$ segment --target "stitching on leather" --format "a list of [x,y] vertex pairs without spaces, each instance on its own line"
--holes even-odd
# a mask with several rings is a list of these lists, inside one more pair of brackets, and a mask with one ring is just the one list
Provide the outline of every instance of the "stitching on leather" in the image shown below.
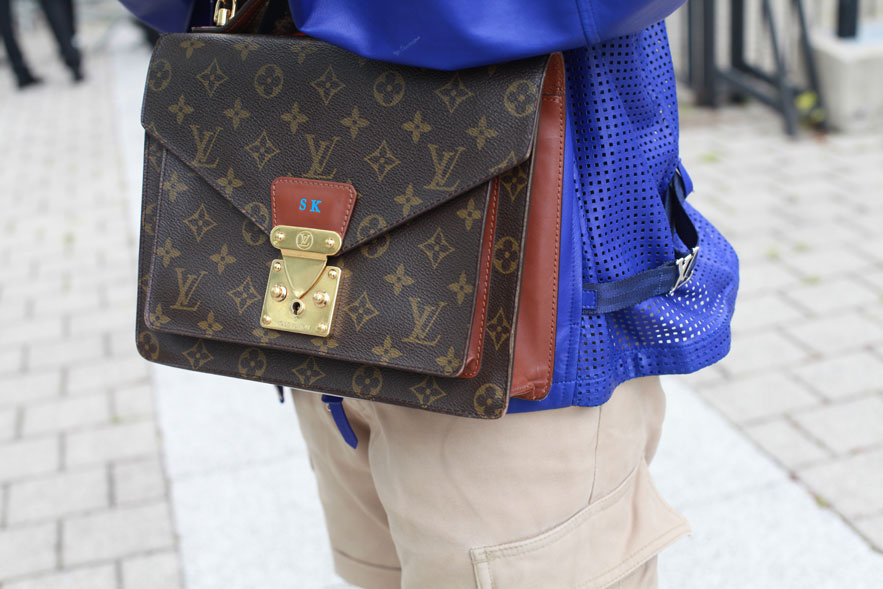
[[356,194],[354,187],[350,184],[326,182],[297,178],[281,177],[274,180],[271,186],[271,204],[274,226],[277,224],[276,219],[276,183],[312,185],[333,190],[345,190],[350,197],[346,205],[346,213],[338,233],[343,237],[349,222],[352,211],[352,204]]
[[481,310],[480,336],[478,352],[476,356],[476,362],[475,369],[467,373],[464,373],[464,377],[469,378],[476,376],[480,370],[481,360],[483,356],[485,323],[487,318],[487,304],[489,287],[491,280],[490,267],[493,256],[493,243],[496,232],[496,224],[498,212],[499,184],[499,180],[495,178],[492,182],[491,204],[490,202],[489,210],[493,208],[494,214],[492,218],[487,221],[493,224],[490,226],[490,247],[487,248],[485,268],[486,279],[482,294],[482,298],[480,306]]

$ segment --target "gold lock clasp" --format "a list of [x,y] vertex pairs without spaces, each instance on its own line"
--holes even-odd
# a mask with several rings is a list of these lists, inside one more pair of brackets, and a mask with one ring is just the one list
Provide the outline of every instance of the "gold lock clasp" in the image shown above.
[[323,337],[327,337],[330,333],[341,275],[340,268],[327,265],[327,257],[339,252],[342,242],[341,236],[333,231],[291,226],[275,226],[270,233],[271,244],[281,251],[282,258],[273,260],[264,299],[260,323],[265,328]]

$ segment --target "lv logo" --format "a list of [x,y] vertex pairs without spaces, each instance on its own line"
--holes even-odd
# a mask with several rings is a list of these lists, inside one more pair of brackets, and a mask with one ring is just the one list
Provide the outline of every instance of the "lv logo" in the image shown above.
[[309,171],[303,176],[316,179],[332,179],[337,169],[332,170],[330,174],[325,174],[324,172],[333,149],[340,137],[335,135],[331,141],[325,140],[320,140],[316,141],[316,135],[312,134],[305,135],[311,154],[312,162]]
[[219,158],[215,158],[211,163],[209,160],[213,147],[222,127],[216,127],[214,131],[201,131],[199,125],[190,125],[196,147],[196,155],[192,163],[196,167],[213,168],[217,166]]
[[172,309],[188,311],[196,311],[202,302],[197,300],[195,304],[190,304],[197,286],[208,272],[203,270],[198,275],[194,274],[187,274],[185,280],[184,273],[184,268],[176,268],[178,289],[179,291],[176,301],[171,307]]
[[414,321],[414,327],[411,333],[408,337],[403,339],[404,342],[413,343],[430,346],[435,346],[440,338],[440,334],[430,341],[429,334],[442,309],[448,303],[444,302],[440,302],[436,305],[421,305],[419,297],[409,297]]
[[460,146],[456,148],[456,151],[442,151],[440,156],[438,146],[434,144],[429,144],[428,147],[430,151],[435,172],[432,181],[423,188],[450,192],[455,190],[459,184],[459,180],[449,185],[448,182],[452,171],[465,147]]

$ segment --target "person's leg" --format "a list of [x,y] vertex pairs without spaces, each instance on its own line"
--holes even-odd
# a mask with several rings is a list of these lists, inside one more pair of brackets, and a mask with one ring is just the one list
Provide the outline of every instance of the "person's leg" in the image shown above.
[[[357,451],[346,446],[318,395],[302,392],[296,398],[298,414],[313,460],[335,554],[347,552],[335,565],[340,575],[354,584],[371,575],[348,566],[350,560],[366,560],[374,572],[379,564],[391,569],[401,563],[402,587],[493,587],[497,589],[561,587],[644,589],[656,587],[656,553],[689,531],[686,520],[669,507],[654,489],[647,468],[659,439],[666,400],[656,377],[630,381],[617,389],[610,401],[601,407],[564,409],[511,415],[492,421],[461,418],[349,398],[343,403],[360,441]],[[397,572],[369,588],[397,587]],[[382,548],[378,554],[363,556],[376,534]],[[363,524],[365,511],[374,514],[375,524]],[[393,539],[396,558],[391,553],[390,533]],[[356,471],[358,483],[349,482]]]
[[24,57],[18,45],[15,35],[15,29],[11,7],[10,0],[0,0],[0,36],[3,40],[6,52],[19,86],[22,87],[38,80],[31,73],[24,59]]
[[74,26],[72,5],[70,11],[63,0],[40,0],[40,4],[58,45],[59,51],[65,63],[71,71],[75,80],[82,80],[81,56],[79,51],[74,44]]
[[329,535],[336,572],[344,579],[366,589],[397,589],[400,585],[400,568],[389,530],[386,514],[377,496],[368,462],[369,430],[358,409],[348,407],[348,418],[359,439],[358,447],[354,450],[344,442],[319,394],[293,389],[292,395],[301,431],[307,444],[311,464],[315,475]]

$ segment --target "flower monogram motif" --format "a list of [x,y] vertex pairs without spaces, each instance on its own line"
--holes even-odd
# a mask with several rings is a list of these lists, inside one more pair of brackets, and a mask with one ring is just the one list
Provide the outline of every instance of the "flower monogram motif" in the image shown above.
[[446,355],[438,357],[435,360],[438,365],[443,369],[446,374],[453,374],[454,372],[459,366],[461,362],[459,358],[456,356],[454,348],[451,345]]
[[438,385],[435,378],[431,376],[427,376],[418,384],[408,389],[416,396],[421,407],[427,407],[436,400],[446,395],[446,394]]
[[268,99],[273,98],[279,94],[283,88],[284,76],[280,67],[274,64],[265,64],[259,68],[254,77],[254,88],[261,97]]
[[497,417],[501,414],[505,398],[503,390],[497,385],[493,383],[486,383],[477,390],[474,396],[474,407],[479,416],[491,418]]
[[340,120],[341,123],[350,130],[351,138],[355,139],[360,129],[366,127],[370,124],[368,120],[361,117],[358,107],[354,106],[351,115]]
[[402,205],[403,209],[402,214],[405,215],[409,214],[411,208],[424,202],[414,194],[413,184],[409,184],[403,194],[394,197],[395,202]]
[[356,301],[342,308],[353,321],[357,333],[363,325],[369,320],[379,314],[377,310],[370,301],[367,296],[367,292],[363,291]]
[[379,368],[372,366],[368,366],[362,365],[355,372],[352,379],[352,389],[360,398],[369,398],[375,396],[380,392],[383,382],[383,375]]
[[206,232],[215,227],[217,224],[207,213],[204,203],[202,203],[194,214],[183,221],[192,231],[198,243]]
[[534,112],[539,98],[536,86],[527,80],[519,80],[511,84],[507,89],[504,95],[504,105],[507,111],[512,115],[516,117],[523,117]]
[[258,45],[250,41],[243,41],[234,45],[233,44],[233,48],[240,52],[241,61],[245,61],[249,53],[258,49],[260,49]]
[[170,201],[175,202],[179,194],[189,189],[188,187],[179,180],[178,171],[173,171],[169,179],[163,182],[162,187],[163,190],[167,191]]
[[455,250],[446,240],[441,228],[439,226],[430,239],[422,243],[418,246],[428,257],[432,265],[433,269],[437,268],[442,259],[444,258]]
[[242,376],[248,378],[257,378],[262,376],[267,367],[267,360],[263,351],[256,348],[248,348],[241,353],[237,365],[238,372]]
[[375,100],[382,106],[387,107],[395,106],[403,98],[405,91],[405,82],[403,77],[396,71],[390,70],[380,74],[375,81],[373,88],[374,96]]
[[505,340],[509,337],[511,329],[511,325],[506,318],[501,306],[492,320],[486,325],[486,331],[493,343],[496,350],[498,350]]
[[331,349],[338,347],[339,343],[333,338],[328,338],[316,337],[309,340],[317,347],[319,351],[323,353],[327,353]]
[[460,78],[459,73],[455,73],[453,77],[443,86],[436,90],[435,93],[444,103],[447,107],[450,113],[453,113],[460,104],[474,95],[471,91],[467,89]]
[[321,76],[309,84],[317,91],[325,104],[327,105],[333,96],[346,86],[339,79],[330,64]]
[[474,289],[472,285],[468,283],[465,271],[462,271],[457,282],[449,284],[447,288],[456,294],[457,298],[458,304],[462,304],[466,296],[472,293]]
[[291,47],[291,51],[296,54],[298,64],[303,64],[307,56],[314,53],[318,50],[315,46],[311,45],[293,44]]
[[279,333],[273,330],[269,330],[262,328],[257,328],[252,331],[252,335],[260,339],[261,343],[266,344],[271,340],[279,337]]
[[252,155],[260,171],[269,160],[280,152],[270,141],[266,131],[262,131],[260,137],[244,149]]
[[393,155],[389,148],[385,139],[384,139],[378,148],[371,154],[365,157],[364,161],[368,162],[375,171],[380,182],[390,170],[399,164],[400,160]]
[[387,363],[391,360],[401,356],[403,353],[392,345],[391,337],[387,335],[382,346],[376,346],[372,348],[372,352],[376,355],[380,356],[380,362]]
[[212,96],[219,86],[229,79],[221,70],[216,59],[214,59],[208,68],[195,77],[203,84],[210,98]]
[[186,49],[185,56],[186,60],[190,58],[195,50],[205,45],[205,43],[194,37],[188,36],[188,38],[179,44],[180,47]]
[[164,314],[163,308],[161,303],[158,303],[155,309],[149,316],[149,320],[151,324],[158,325],[162,325],[171,321],[171,318]]
[[301,386],[307,386],[311,385],[322,378],[326,375],[320,368],[314,358],[311,357],[290,371],[297,377],[300,382]]
[[282,115],[281,119],[290,124],[290,129],[291,133],[296,133],[299,125],[308,121],[309,119],[306,115],[300,112],[298,103],[294,103],[290,112]]
[[162,259],[164,267],[168,267],[171,259],[181,256],[181,252],[173,246],[171,238],[167,237],[163,246],[156,249],[156,255]]
[[223,111],[223,114],[232,120],[233,128],[237,129],[242,120],[251,116],[251,113],[242,106],[240,98],[236,98],[233,107]]
[[518,242],[513,238],[509,236],[504,236],[495,244],[494,251],[494,266],[501,274],[508,274],[512,272],[517,268],[520,248]]
[[457,211],[457,216],[464,220],[466,230],[469,231],[475,221],[481,218],[482,214],[480,210],[475,205],[474,199],[470,198],[467,204],[466,208]]
[[399,295],[403,287],[412,285],[415,281],[413,279],[405,274],[405,268],[403,264],[400,263],[395,273],[391,273],[384,276],[384,280],[392,284],[395,295]]
[[466,133],[476,139],[476,146],[479,151],[483,148],[487,140],[499,136],[498,132],[487,125],[486,116],[482,115],[477,125],[466,130]]
[[226,293],[231,297],[236,305],[239,315],[240,315],[252,304],[260,299],[260,297],[254,288],[249,275],[240,286]]
[[204,331],[207,337],[211,337],[215,333],[223,329],[222,325],[218,323],[215,319],[213,311],[209,311],[206,319],[197,323],[197,326]]
[[148,75],[148,80],[147,84],[150,89],[155,92],[159,92],[165,89],[171,81],[172,73],[171,63],[164,59],[157,59],[151,66]]
[[218,270],[218,274],[221,275],[227,265],[233,264],[237,259],[228,253],[228,247],[226,243],[224,243],[219,251],[208,258],[213,262],[217,264]]
[[160,349],[159,342],[153,333],[145,331],[137,337],[137,349],[142,356],[151,360],[155,360],[159,357]]
[[181,354],[188,360],[192,369],[198,369],[207,363],[214,359],[207,349],[203,340],[200,340],[193,346]]
[[423,133],[429,132],[432,128],[430,125],[422,120],[422,115],[420,111],[416,111],[413,119],[402,124],[402,128],[411,134],[412,143],[418,143],[420,138]]
[[227,196],[231,195],[234,189],[243,186],[243,182],[235,177],[232,167],[230,167],[225,177],[217,179],[218,184],[223,187]]
[[181,94],[176,104],[169,106],[168,110],[176,115],[176,121],[178,125],[181,125],[186,115],[191,114],[194,110],[194,108],[186,104],[184,94]]

